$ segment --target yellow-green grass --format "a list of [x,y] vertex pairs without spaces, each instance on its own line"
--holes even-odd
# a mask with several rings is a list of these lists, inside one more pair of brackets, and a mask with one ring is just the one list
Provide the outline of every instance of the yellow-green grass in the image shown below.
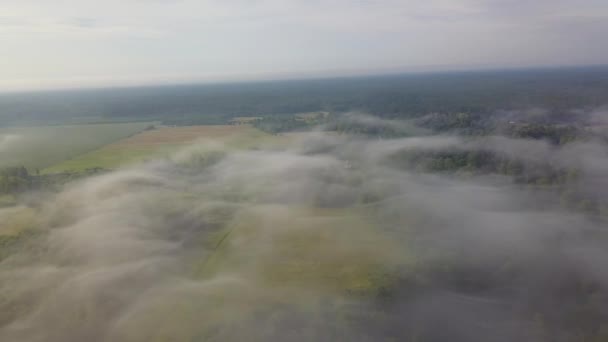
[[0,237],[17,237],[25,231],[34,227],[35,214],[33,209],[25,207],[12,207],[10,208],[6,208],[0,209]]
[[30,169],[42,169],[82,154],[118,140],[125,138],[143,130],[151,123],[123,123],[101,124],[54,126],[0,128],[0,167],[17,166],[23,165]]
[[6,208],[0,208],[0,261],[12,253],[17,245],[21,241],[30,233],[34,231],[36,220],[36,214],[33,209],[25,207],[10,207]]
[[249,148],[262,147],[279,139],[273,136],[247,125],[207,125],[203,126],[169,127],[162,127],[152,130],[148,130],[127,138],[112,143],[90,152],[62,162],[44,170],[47,173],[53,173],[69,171],[80,171],[92,168],[116,169],[122,166],[141,162],[148,159],[162,158],[184,147],[197,143],[203,144],[208,143],[216,143],[223,144],[230,148]]
[[[140,341],[240,340],[267,341],[277,337],[277,329],[283,329],[282,323],[294,313],[303,319],[302,324],[311,327],[323,327],[325,323],[332,324],[331,329],[347,329],[352,316],[364,318],[380,313],[363,311],[348,302],[354,296],[374,296],[383,288],[394,285],[393,268],[409,262],[405,252],[392,242],[390,238],[374,225],[373,215],[364,210],[308,207],[281,205],[257,205],[242,209],[213,239],[212,250],[196,268],[195,278],[161,295],[151,294],[134,317],[118,330],[126,332],[125,340]],[[292,330],[294,338],[313,341],[319,339],[314,329]],[[330,322],[318,321],[324,314],[336,318]]]
[[392,268],[406,260],[402,252],[383,234],[374,225],[371,219],[352,209],[334,209],[308,208],[272,205],[265,205],[246,209],[217,236],[215,250],[197,269],[197,274],[202,277],[211,277],[232,272],[247,274],[255,281],[270,286],[293,287],[304,287],[310,289],[355,293],[372,293],[390,285],[392,280],[389,275]]
[[3,195],[0,195],[0,208],[11,206],[15,205],[16,201],[16,200],[15,196],[7,194]]

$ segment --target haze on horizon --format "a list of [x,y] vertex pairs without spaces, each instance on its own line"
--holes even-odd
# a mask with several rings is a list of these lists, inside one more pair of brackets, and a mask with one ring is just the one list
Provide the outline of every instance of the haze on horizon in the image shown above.
[[294,77],[311,77],[379,72],[485,68],[606,64],[608,45],[603,43],[608,27],[608,3],[604,0],[540,0],[531,2],[520,0],[430,0],[426,1],[400,0],[320,0],[310,1],[288,0],[107,0],[102,2],[87,0],[4,0],[0,5],[0,51],[2,58],[0,65],[0,91],[93,86],[103,86]]

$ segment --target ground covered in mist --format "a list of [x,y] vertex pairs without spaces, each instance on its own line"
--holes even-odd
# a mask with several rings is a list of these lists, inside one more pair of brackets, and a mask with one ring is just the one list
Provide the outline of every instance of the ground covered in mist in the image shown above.
[[[607,145],[594,140],[555,146],[543,141],[497,137],[425,136],[382,140],[318,132],[300,134],[289,147],[236,151],[214,143],[190,146],[168,159],[88,178],[68,185],[58,193],[40,194],[21,206],[0,209],[0,231],[4,233],[0,258],[0,340],[7,341],[396,341],[605,341],[608,337],[608,283],[605,217],[598,200],[608,179]],[[536,171],[539,163],[555,170],[576,170],[576,195],[592,198],[598,210],[564,204],[555,187],[545,182],[519,182],[510,173],[496,170],[447,172],[433,165],[437,152],[485,151],[518,161],[514,166]]]

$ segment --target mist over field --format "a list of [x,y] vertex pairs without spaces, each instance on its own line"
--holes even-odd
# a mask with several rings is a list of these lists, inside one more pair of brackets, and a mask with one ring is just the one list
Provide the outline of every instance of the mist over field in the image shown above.
[[106,0],[0,0],[0,342],[608,342],[608,0]]
[[126,137],[142,130],[148,123],[117,123],[82,125],[19,126],[0,126],[0,168],[20,165],[24,165],[33,170],[50,166],[60,161],[88,152],[115,140]]
[[[287,145],[234,151],[221,142],[194,144],[168,157],[72,182],[57,193],[45,193],[28,205],[0,210],[0,216],[27,226],[30,238],[0,262],[0,340],[5,341],[312,341],[571,341],[582,337],[606,338],[608,281],[605,218],[594,211],[564,206],[550,187],[524,185],[514,176],[498,172],[434,172],[421,168],[425,161],[401,156],[450,151],[485,151],[521,161],[524,170],[534,170],[539,164],[577,169],[576,195],[601,196],[608,181],[607,143],[592,139],[565,145],[552,145],[544,141],[500,136],[470,137],[440,134],[386,139],[315,131],[299,134]],[[391,121],[351,114],[348,120],[370,127],[394,126]]]

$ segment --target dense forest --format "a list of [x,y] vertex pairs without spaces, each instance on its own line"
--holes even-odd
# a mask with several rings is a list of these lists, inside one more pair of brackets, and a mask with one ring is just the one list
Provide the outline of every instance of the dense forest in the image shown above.
[[500,112],[537,108],[545,110],[561,121],[568,121],[573,110],[584,110],[604,105],[608,87],[608,67],[587,67],[576,68],[430,73],[310,80],[257,82],[234,84],[186,85],[156,87],[4,94],[0,96],[0,125],[13,124],[114,121],[158,120],[177,125],[227,123],[232,117],[291,114],[316,111],[341,112],[358,111],[386,118],[417,118],[433,113],[448,114],[464,113],[481,118]]

